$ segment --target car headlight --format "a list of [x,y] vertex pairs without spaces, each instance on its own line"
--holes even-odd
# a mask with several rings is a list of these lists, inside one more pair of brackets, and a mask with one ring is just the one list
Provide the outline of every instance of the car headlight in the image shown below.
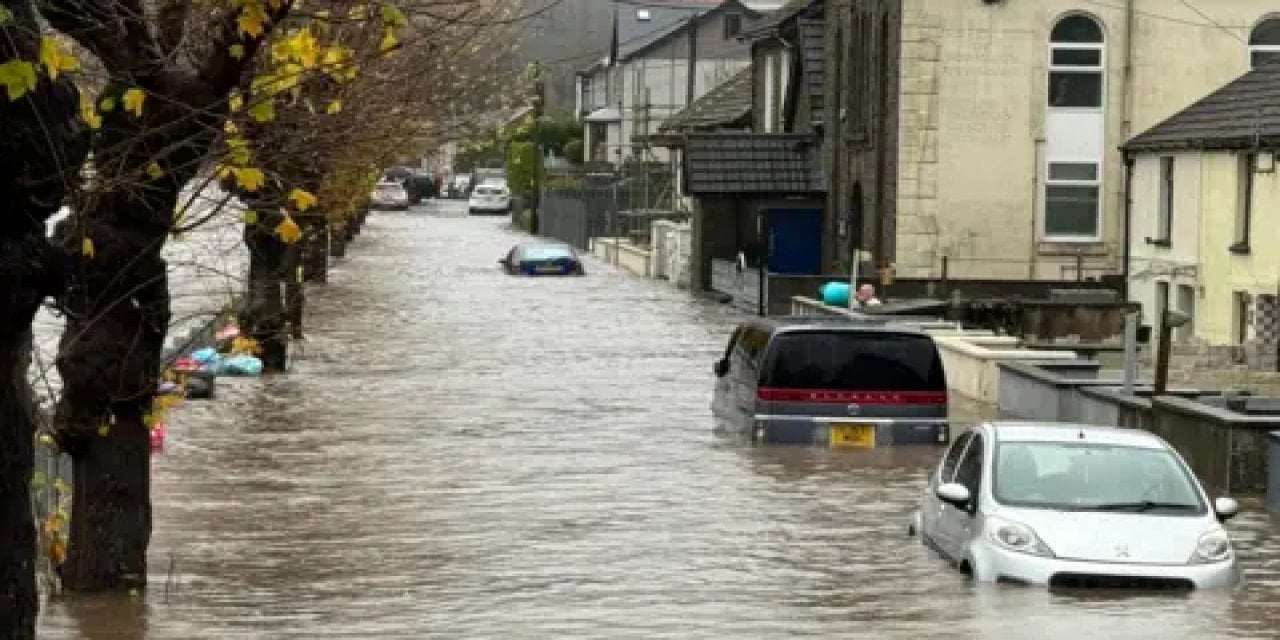
[[1197,543],[1195,551],[1188,562],[1192,564],[1224,562],[1232,557],[1232,546],[1229,537],[1225,531],[1219,529],[1207,532],[1200,537]]
[[1022,524],[998,518],[992,517],[987,520],[986,532],[989,540],[999,546],[1012,551],[1043,557],[1054,557],[1054,553],[1042,542],[1031,528]]

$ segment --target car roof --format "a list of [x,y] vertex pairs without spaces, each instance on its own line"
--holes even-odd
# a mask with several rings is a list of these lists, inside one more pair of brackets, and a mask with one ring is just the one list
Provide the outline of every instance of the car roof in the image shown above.
[[879,332],[928,336],[919,327],[908,324],[896,323],[883,319],[858,319],[842,316],[824,315],[820,316],[777,316],[754,318],[743,321],[742,326],[756,328],[767,332],[840,331]]
[[988,423],[986,427],[993,435],[995,442],[1059,442],[1063,443],[1086,442],[1111,445],[1158,449],[1169,449],[1167,443],[1157,436],[1143,430],[1078,424],[1072,423],[1036,422],[1015,422]]
[[561,242],[526,242],[515,245],[512,249],[519,250],[523,250],[541,248],[549,248],[561,249],[570,252],[575,252],[575,249],[569,244]]

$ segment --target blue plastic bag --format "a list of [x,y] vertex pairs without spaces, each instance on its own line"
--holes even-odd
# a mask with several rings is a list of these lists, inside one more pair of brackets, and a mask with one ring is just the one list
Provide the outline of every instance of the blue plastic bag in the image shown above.
[[847,307],[849,303],[850,287],[849,283],[837,282],[828,282],[820,287],[819,292],[823,303],[830,306],[843,307]]
[[257,376],[261,374],[263,366],[260,359],[251,355],[234,355],[222,361],[221,366],[218,372],[220,375],[233,376]]
[[221,355],[213,348],[209,347],[194,350],[190,356],[192,360],[201,365],[215,363],[221,359]]

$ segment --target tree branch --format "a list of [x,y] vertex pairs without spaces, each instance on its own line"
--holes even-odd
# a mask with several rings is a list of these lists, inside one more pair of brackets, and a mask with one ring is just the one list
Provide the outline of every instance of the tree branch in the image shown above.
[[[240,14],[240,10],[233,10],[226,13],[210,37],[210,51],[198,74],[214,92],[222,94],[238,85],[245,69],[254,58],[274,27],[289,14],[294,4],[293,0],[287,0],[274,9],[267,8],[267,20],[264,24],[262,33],[256,36],[242,38],[238,19]],[[242,49],[232,56],[231,47],[240,44]]]
[[192,4],[189,0],[160,0],[157,16],[157,26],[158,40],[162,55],[169,60],[173,56],[186,36],[186,25]]
[[55,29],[71,37],[98,57],[111,74],[122,77],[150,75],[163,64],[159,48],[147,27],[146,19],[138,0],[116,0],[106,3],[90,0],[35,0],[41,13]]

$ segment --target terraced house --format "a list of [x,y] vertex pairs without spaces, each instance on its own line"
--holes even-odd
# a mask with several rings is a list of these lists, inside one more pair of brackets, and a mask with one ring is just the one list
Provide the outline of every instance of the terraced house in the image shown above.
[[829,180],[824,262],[831,271],[845,273],[857,254],[863,271],[912,278],[1031,280],[1065,280],[1126,275],[1126,167],[1120,147],[1131,138],[1280,52],[1280,40],[1270,17],[1280,6],[1270,0],[828,0],[824,163]]

